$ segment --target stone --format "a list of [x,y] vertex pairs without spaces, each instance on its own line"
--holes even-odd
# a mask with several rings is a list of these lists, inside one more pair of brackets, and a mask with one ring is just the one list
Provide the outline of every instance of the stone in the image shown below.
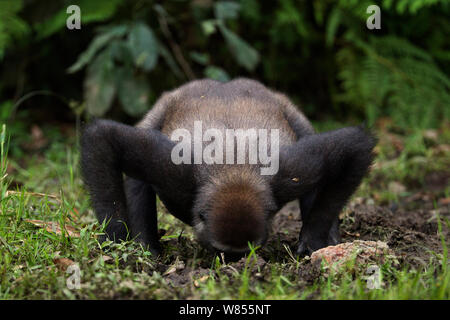
[[330,246],[317,250],[311,254],[311,263],[316,267],[320,267],[323,261],[323,265],[326,270],[338,271],[354,259],[355,261],[355,266],[366,265],[376,262],[383,262],[386,257],[395,257],[385,242],[379,241],[370,241],[356,240],[352,242],[342,243],[334,246]]

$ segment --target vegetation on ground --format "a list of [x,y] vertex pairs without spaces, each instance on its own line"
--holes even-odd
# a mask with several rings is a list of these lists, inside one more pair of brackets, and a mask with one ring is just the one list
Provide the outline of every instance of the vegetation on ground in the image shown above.
[[[2,131],[1,168],[0,239],[0,299],[65,299],[69,298],[96,299],[108,298],[193,299],[450,299],[448,259],[450,202],[450,133],[448,125],[436,130],[424,130],[418,136],[397,133],[391,122],[386,120],[378,124],[377,129],[380,140],[377,159],[370,174],[341,215],[341,229],[343,241],[364,240],[386,241],[396,256],[395,260],[378,261],[381,282],[379,289],[368,289],[367,266],[347,267],[336,273],[329,274],[313,268],[308,257],[300,259],[294,255],[300,225],[298,209],[294,204],[289,204],[277,215],[272,234],[267,244],[261,248],[253,248],[250,254],[236,262],[225,261],[201,248],[194,238],[192,229],[168,214],[163,206],[159,205],[159,226],[165,253],[156,258],[133,241],[118,243],[106,242],[99,244],[96,238],[102,231],[89,204],[88,196],[82,185],[78,168],[78,152],[75,135],[63,138],[61,134],[43,129],[43,134],[60,135],[31,153],[27,159],[7,157],[8,134]],[[74,270],[68,269],[71,264],[78,264],[80,272],[80,289],[69,289]]]

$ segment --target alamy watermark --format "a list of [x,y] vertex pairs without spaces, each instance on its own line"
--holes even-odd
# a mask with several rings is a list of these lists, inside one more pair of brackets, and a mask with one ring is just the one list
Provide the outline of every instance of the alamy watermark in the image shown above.
[[371,5],[367,7],[366,12],[368,14],[372,14],[367,18],[366,23],[367,28],[371,30],[376,29],[381,29],[381,11],[379,6],[377,5]]
[[[171,155],[171,159],[174,164],[192,164],[192,153],[193,155],[193,164],[245,164],[248,156],[248,164],[259,164],[268,166],[259,168],[261,175],[275,175],[279,169],[279,129],[226,129],[222,130],[214,128],[209,128],[203,132],[202,121],[194,121],[193,138],[190,131],[182,128],[174,130],[171,135],[171,140],[175,141],[179,141],[172,150]],[[204,142],[208,143],[203,149]]]
[[367,279],[366,286],[369,290],[377,289],[380,289],[382,285],[382,277],[380,268],[376,265],[372,265],[367,268],[366,273],[370,275],[366,277],[366,281]]
[[[66,13],[71,15],[66,19],[66,25],[69,30],[77,29],[81,29],[81,8],[77,5],[71,5],[67,7]],[[379,6],[374,4],[367,7],[366,13],[371,15],[367,18],[366,23],[367,28],[371,30],[376,29],[381,29],[381,10]]]
[[67,8],[66,13],[71,15],[66,19],[66,25],[69,30],[77,29],[81,29],[81,10],[79,6],[77,5],[71,5]]
[[70,274],[70,275],[66,280],[66,285],[68,289],[72,290],[81,288],[81,274],[79,264],[75,263],[70,265],[67,268],[66,273]]

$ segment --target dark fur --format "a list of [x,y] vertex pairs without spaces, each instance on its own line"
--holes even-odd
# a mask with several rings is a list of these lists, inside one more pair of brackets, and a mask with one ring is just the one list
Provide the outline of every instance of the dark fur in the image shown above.
[[[227,83],[205,80],[194,81],[163,95],[152,109],[136,127],[129,126],[106,120],[97,120],[85,127],[81,141],[81,162],[83,176],[99,221],[108,220],[106,235],[115,240],[126,239],[128,234],[150,248],[155,253],[161,252],[157,234],[156,193],[172,214],[186,223],[194,226],[200,242],[207,247],[227,252],[245,252],[249,240],[260,245],[266,241],[271,218],[286,202],[298,199],[300,203],[303,225],[300,235],[298,253],[305,254],[339,241],[338,218],[339,213],[366,173],[373,159],[374,137],[361,127],[349,127],[316,135],[309,122],[297,108],[283,95],[268,89],[256,81],[245,79],[238,79]],[[280,170],[275,176],[260,176],[259,165],[174,165],[169,157],[174,144],[168,137],[174,129],[181,128],[192,130],[194,121],[202,120],[205,128],[232,129],[280,129]],[[126,175],[125,188],[122,174]]]

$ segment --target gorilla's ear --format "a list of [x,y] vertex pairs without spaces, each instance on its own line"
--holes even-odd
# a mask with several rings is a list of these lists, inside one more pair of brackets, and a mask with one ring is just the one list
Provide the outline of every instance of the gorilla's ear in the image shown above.
[[362,178],[367,172],[374,158],[373,149],[376,144],[377,140],[371,132],[361,126],[343,128],[327,132],[305,136],[299,139],[295,144],[288,147],[280,151],[280,168],[285,176],[298,177],[300,182],[308,186],[326,183],[336,179],[345,179],[349,187],[355,188],[360,182]]

